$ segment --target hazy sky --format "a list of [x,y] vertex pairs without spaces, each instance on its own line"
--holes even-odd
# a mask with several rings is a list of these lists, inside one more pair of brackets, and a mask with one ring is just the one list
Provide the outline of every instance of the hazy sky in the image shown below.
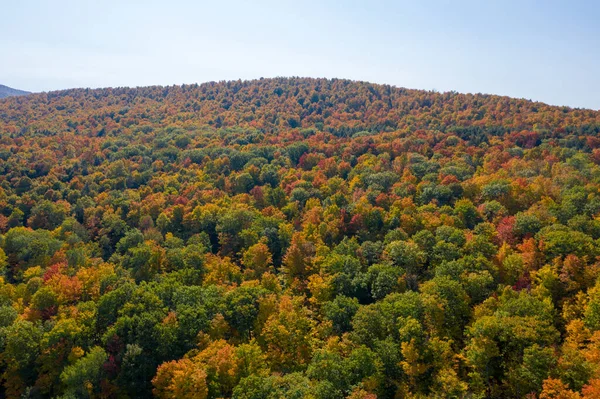
[[201,83],[207,81],[282,76],[336,77],[390,84],[412,88],[492,93],[543,101],[552,104],[600,109],[600,1],[457,0],[401,1],[280,1],[106,0],[0,0],[0,84],[32,91],[43,91],[76,87],[135,86],[162,84]]

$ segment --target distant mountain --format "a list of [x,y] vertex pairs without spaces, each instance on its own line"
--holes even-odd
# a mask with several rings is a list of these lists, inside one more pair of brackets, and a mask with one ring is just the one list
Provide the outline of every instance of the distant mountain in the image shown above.
[[11,88],[7,86],[3,85],[0,84],[0,98],[3,98],[13,96],[18,96],[30,94],[30,92]]

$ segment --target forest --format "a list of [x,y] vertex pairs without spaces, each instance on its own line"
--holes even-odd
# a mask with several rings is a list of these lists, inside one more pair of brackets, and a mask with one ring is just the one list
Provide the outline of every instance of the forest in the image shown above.
[[338,79],[278,78],[163,87],[76,89],[0,99],[0,398],[394,399],[463,398],[591,399],[600,397],[600,113],[492,95],[423,91]]

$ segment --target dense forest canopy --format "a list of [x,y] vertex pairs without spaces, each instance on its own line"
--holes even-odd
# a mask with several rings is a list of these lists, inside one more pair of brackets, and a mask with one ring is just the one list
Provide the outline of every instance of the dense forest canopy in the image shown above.
[[600,113],[496,96],[429,92],[335,79],[279,78],[164,87],[65,90],[0,100],[0,346],[1,398],[137,398],[335,399],[452,398],[599,398],[600,386]]

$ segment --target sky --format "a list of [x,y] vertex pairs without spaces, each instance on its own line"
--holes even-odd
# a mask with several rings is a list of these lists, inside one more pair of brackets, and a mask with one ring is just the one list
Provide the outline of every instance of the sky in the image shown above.
[[311,0],[292,1],[238,0],[233,1],[169,0],[0,0],[2,14],[0,26],[0,84],[29,91],[46,91],[78,87],[91,87],[164,85],[283,76],[344,78],[418,89],[497,94],[574,107],[600,109],[600,2],[593,0],[554,1],[512,0],[347,1]]

